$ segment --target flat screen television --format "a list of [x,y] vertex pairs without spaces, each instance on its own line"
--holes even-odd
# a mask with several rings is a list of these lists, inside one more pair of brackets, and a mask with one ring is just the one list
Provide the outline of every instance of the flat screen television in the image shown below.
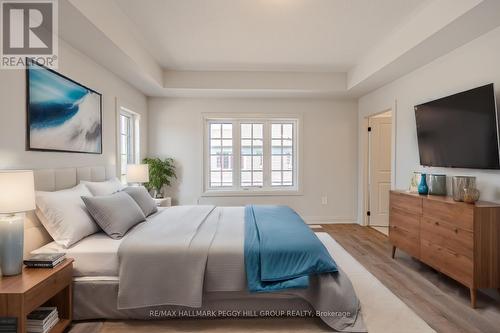
[[499,124],[493,83],[483,86],[415,106],[415,111],[420,163],[424,166],[487,169],[500,169],[499,144]]

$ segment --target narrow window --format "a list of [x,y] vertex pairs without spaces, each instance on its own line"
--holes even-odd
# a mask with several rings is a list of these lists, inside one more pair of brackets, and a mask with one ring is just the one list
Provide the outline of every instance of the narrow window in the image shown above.
[[139,145],[140,147],[139,126],[140,116],[134,112],[121,108],[119,115],[119,139],[119,147],[118,162],[121,182],[127,183],[126,182],[127,165],[139,163]]
[[240,179],[242,187],[263,187],[263,163],[264,159],[263,142],[264,139],[263,134],[263,124],[259,123],[242,123],[240,135],[241,137],[241,165],[240,163],[241,175]]
[[272,145],[271,152],[272,157],[271,165],[272,167],[271,172],[272,186],[294,186],[294,145],[293,124],[285,123],[272,123],[271,138]]
[[233,186],[233,141],[232,143],[233,135],[233,127],[231,123],[210,123],[210,131],[209,129],[210,136],[209,140],[210,144],[210,187],[229,187]]

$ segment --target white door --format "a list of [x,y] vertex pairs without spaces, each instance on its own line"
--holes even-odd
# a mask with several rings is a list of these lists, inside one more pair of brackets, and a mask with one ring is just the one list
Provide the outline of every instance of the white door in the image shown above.
[[369,125],[371,129],[369,133],[369,209],[370,213],[369,222],[370,226],[389,226],[389,193],[391,186],[391,148],[392,126],[392,116],[385,114],[369,118]]

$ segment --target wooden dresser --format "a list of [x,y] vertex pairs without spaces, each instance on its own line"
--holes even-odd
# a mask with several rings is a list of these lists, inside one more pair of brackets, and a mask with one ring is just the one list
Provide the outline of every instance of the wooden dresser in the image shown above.
[[477,288],[500,288],[500,204],[481,202],[470,204],[454,201],[451,197],[431,196],[423,196],[402,191],[391,191],[390,198],[389,239],[392,245],[392,257],[394,258],[396,247],[470,288],[471,305],[475,308]]

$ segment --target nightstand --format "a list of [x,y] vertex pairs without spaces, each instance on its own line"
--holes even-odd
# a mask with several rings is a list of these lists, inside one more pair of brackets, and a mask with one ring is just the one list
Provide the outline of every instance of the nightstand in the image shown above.
[[154,198],[154,200],[156,203],[158,207],[171,207],[172,203],[172,201],[170,197],[166,197],[164,198]]
[[59,321],[52,329],[49,333],[58,333],[62,332],[71,324],[72,316],[72,293],[73,259],[68,258],[54,268],[30,268],[24,267],[22,273],[16,276],[8,276],[0,277],[0,317],[17,317],[18,333],[25,333],[27,315],[32,311],[42,305],[51,306],[57,306],[59,314]]

